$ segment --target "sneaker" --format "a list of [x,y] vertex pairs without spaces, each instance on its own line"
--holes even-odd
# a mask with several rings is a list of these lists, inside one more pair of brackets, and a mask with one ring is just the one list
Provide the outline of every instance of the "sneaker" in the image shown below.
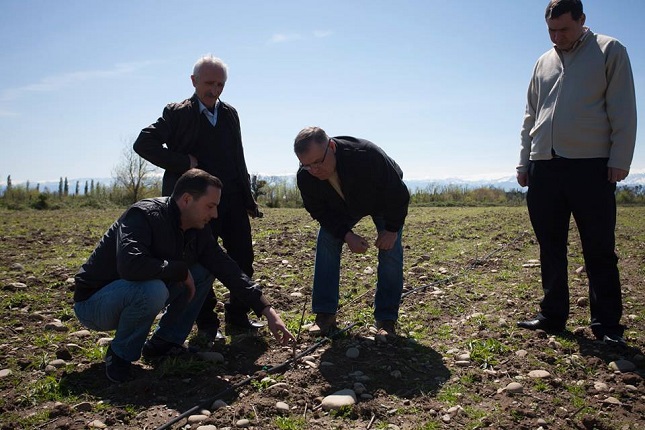
[[107,378],[111,381],[117,383],[125,382],[132,379],[131,374],[132,363],[121,358],[115,354],[110,345],[106,353],[105,360]]
[[142,350],[142,355],[145,360],[152,360],[167,357],[174,357],[188,355],[194,352],[194,351],[181,345],[163,340],[154,336],[144,343]]
[[381,321],[376,321],[377,335],[379,336],[392,337],[396,336],[395,325],[396,322],[393,320],[383,320]]
[[309,328],[309,334],[315,335],[326,336],[332,332],[337,330],[336,314],[320,313],[316,315],[315,323]]
[[625,340],[622,336],[615,334],[607,334],[605,335],[604,335],[602,340],[606,345],[622,347],[626,347],[627,345],[626,341]]

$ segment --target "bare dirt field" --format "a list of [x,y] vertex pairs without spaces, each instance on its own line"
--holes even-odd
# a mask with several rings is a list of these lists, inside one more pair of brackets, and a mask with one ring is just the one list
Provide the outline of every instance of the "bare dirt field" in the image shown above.
[[[114,333],[85,332],[72,312],[72,277],[121,210],[0,211],[0,429],[212,429],[233,428],[272,429],[644,429],[645,417],[645,208],[620,208],[616,242],[622,281],[627,348],[611,347],[595,340],[590,332],[586,277],[577,232],[572,222],[569,252],[571,312],[566,331],[555,335],[516,329],[516,321],[535,315],[541,295],[538,249],[525,208],[411,208],[404,232],[405,286],[397,329],[401,337],[386,343],[377,342],[371,329],[373,296],[376,277],[376,249],[364,255],[343,254],[339,321],[346,330],[331,339],[313,338],[301,324],[312,323],[310,298],[317,226],[303,210],[265,209],[265,218],[253,220],[257,279],[294,334],[300,333],[295,348],[280,348],[264,328],[259,334],[228,333],[226,344],[202,350],[222,354],[170,360],[158,363],[136,362],[136,380],[121,384],[109,383],[104,374],[105,343]],[[320,406],[323,398],[341,390],[353,390],[357,403],[331,410]],[[365,219],[356,231],[374,238],[371,222]],[[216,283],[218,298],[223,301],[226,290]]]

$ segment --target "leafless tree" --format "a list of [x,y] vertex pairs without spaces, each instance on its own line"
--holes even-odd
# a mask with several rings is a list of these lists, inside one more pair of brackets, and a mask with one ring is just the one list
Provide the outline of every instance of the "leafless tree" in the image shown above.
[[134,151],[130,142],[125,142],[120,161],[113,171],[113,178],[116,185],[123,188],[130,203],[134,203],[142,198],[146,188],[153,186],[156,178],[153,177],[156,168],[138,155]]

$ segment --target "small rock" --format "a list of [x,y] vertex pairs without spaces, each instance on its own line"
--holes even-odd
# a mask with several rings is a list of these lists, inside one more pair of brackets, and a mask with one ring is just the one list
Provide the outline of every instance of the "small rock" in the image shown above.
[[250,421],[247,419],[241,419],[236,422],[236,427],[238,427],[245,428],[250,426]]
[[616,398],[614,397],[607,397],[604,401],[603,399],[603,403],[610,404],[618,405],[622,405],[622,402]]
[[400,379],[402,375],[402,372],[398,370],[393,370],[395,371],[390,372],[390,376],[395,379]]
[[364,274],[370,275],[374,273],[374,269],[373,268],[368,266],[369,267],[366,267],[363,271]]
[[609,363],[609,368],[612,370],[622,372],[631,372],[635,370],[636,370],[636,368],[635,364],[630,361],[626,360],[617,360]]
[[193,424],[201,422],[207,419],[209,417],[208,416],[200,414],[196,415],[192,415],[188,417],[188,423]]
[[101,421],[99,420],[94,420],[88,424],[89,427],[94,428],[102,429],[107,428],[107,425]]
[[586,271],[585,266],[582,266],[578,267],[575,271],[576,274],[581,274],[585,272]]
[[471,363],[470,361],[464,360],[459,360],[455,362],[455,366],[456,365],[460,367],[466,367],[470,365]]
[[53,360],[48,364],[56,368],[61,368],[65,366],[67,364],[65,360],[60,359],[57,359]]
[[525,350],[521,349],[515,352],[515,353],[518,357],[522,358],[526,356],[527,356],[528,352]]
[[11,369],[3,369],[1,370],[0,371],[0,378],[4,378],[12,375],[12,373]]
[[220,399],[216,400],[215,400],[211,406],[210,410],[216,410],[221,408],[225,408],[228,406],[227,403],[222,400],[218,400]]
[[523,391],[523,385],[517,382],[511,382],[506,386],[505,391],[514,394],[522,393]]
[[363,383],[357,382],[353,384],[353,389],[355,393],[361,395],[367,391],[367,390]]
[[609,390],[608,384],[598,381],[594,383],[594,389],[599,392],[605,392]]
[[2,288],[5,290],[13,292],[20,290],[23,290],[27,288],[27,285],[23,283],[19,282],[13,282],[8,284],[7,284]]
[[22,271],[24,270],[24,266],[22,264],[18,263],[14,263],[9,266],[9,268],[12,270]]
[[586,297],[579,297],[576,302],[577,306],[582,307],[587,307],[589,304],[589,299]]
[[284,402],[278,401],[275,405],[276,409],[281,412],[288,412],[290,409],[288,404]]
[[92,411],[93,407],[93,405],[89,402],[81,402],[71,407],[76,411],[79,412],[88,412]]
[[82,338],[91,336],[91,332],[88,330],[80,330],[78,331],[77,331],[70,333],[70,337],[71,336]]
[[447,414],[446,414],[442,416],[441,419],[444,423],[450,423],[451,419],[451,416]]
[[346,357],[350,358],[351,359],[355,359],[359,357],[360,353],[359,349],[355,347],[351,347],[347,349],[346,353]]
[[551,375],[548,371],[542,370],[533,370],[528,373],[528,376],[532,378],[547,378],[551,376]]
[[97,345],[103,347],[109,346],[111,343],[113,339],[114,338],[101,338],[97,341]]
[[336,392],[331,395],[325,397],[322,401],[322,408],[326,411],[339,409],[344,406],[351,406],[355,404],[357,400],[356,395],[353,390],[348,389],[344,389]]
[[196,430],[217,430],[217,427],[214,425],[211,424],[207,425],[198,426]]
[[67,360],[69,360],[68,361],[72,359],[72,356],[70,352],[67,348],[63,347],[57,350],[55,354],[58,359]]
[[45,330],[49,330],[63,332],[70,330],[59,321],[54,321],[49,323],[45,324],[44,328]]

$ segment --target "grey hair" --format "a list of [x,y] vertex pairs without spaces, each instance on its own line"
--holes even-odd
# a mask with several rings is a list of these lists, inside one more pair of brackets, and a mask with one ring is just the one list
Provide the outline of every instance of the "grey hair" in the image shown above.
[[207,64],[215,66],[223,70],[226,78],[227,78],[228,74],[228,67],[219,57],[215,57],[211,54],[207,54],[209,55],[205,55],[198,59],[193,68],[193,76],[198,78],[201,67]]

